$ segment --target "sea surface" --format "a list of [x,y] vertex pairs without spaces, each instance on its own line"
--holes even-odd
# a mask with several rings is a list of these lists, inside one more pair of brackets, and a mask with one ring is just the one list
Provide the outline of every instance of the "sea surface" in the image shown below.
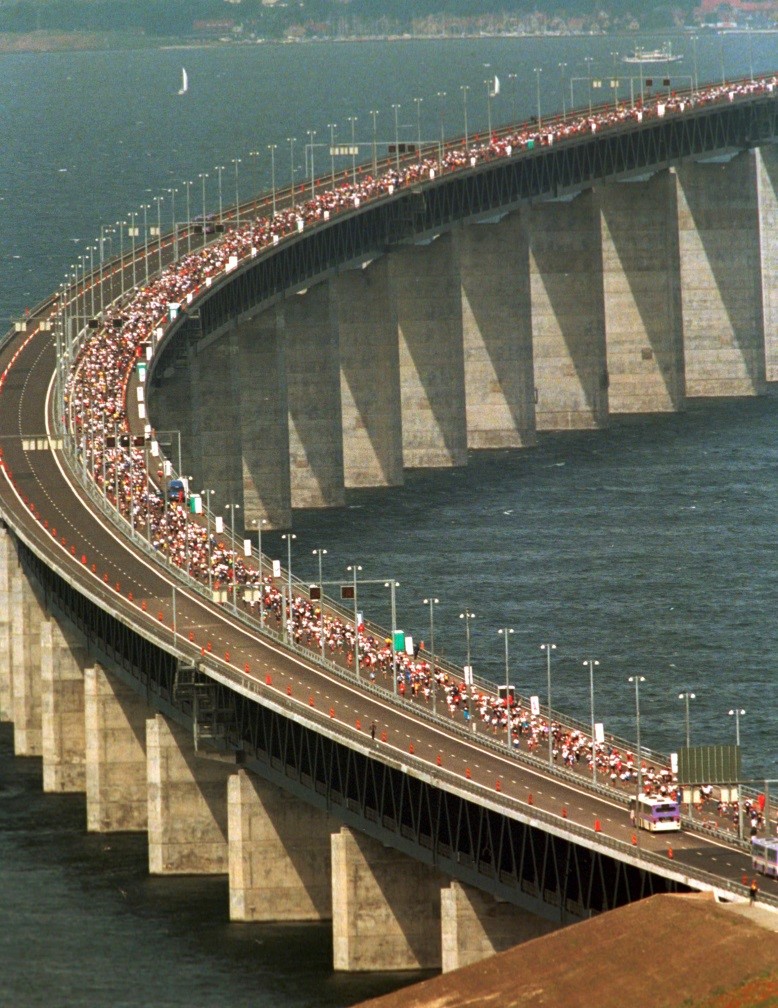
[[[293,570],[300,577],[316,579],[315,548],[326,548],[325,579],[340,580],[348,563],[362,564],[364,578],[398,579],[398,624],[418,639],[428,637],[430,611],[421,600],[435,596],[435,648],[461,664],[465,656],[464,610],[472,610],[472,659],[477,673],[505,680],[504,644],[496,629],[510,627],[509,676],[521,691],[545,697],[546,667],[540,643],[554,642],[553,704],[589,721],[588,659],[596,659],[595,709],[606,730],[634,738],[634,695],[627,676],[642,674],[641,733],[646,745],[668,752],[684,744],[684,690],[695,691],[689,715],[693,744],[733,742],[738,708],[746,772],[751,778],[778,777],[776,514],[778,510],[778,394],[754,400],[695,402],[682,414],[618,422],[606,431],[543,436],[532,451],[474,453],[466,469],[410,474],[402,490],[351,493],[346,509],[296,515]],[[0,110],[0,324],[5,330],[13,318],[57,288],[80,260],[118,253],[128,239],[110,228],[129,219],[170,228],[175,194],[177,220],[202,211],[226,205],[272,183],[302,182],[311,144],[317,174],[330,170],[329,141],[360,144],[360,157],[369,161],[373,145],[463,132],[466,110],[470,134],[538,112],[545,116],[571,104],[588,104],[590,78],[604,81],[592,100],[605,99],[615,69],[623,97],[639,90],[638,70],[630,81],[618,57],[638,45],[654,49],[667,39],[653,36],[411,41],[2,55]],[[332,974],[330,927],[230,924],[225,879],[149,879],[143,836],[86,836],[83,797],[42,795],[40,761],[14,758],[10,725],[0,731],[0,1003],[18,1008],[120,1006],[344,1006],[416,978],[407,974],[367,977]],[[684,60],[670,71],[676,85],[775,69],[775,34],[668,36]],[[361,592],[367,617],[389,625],[387,592]],[[178,97],[182,64],[189,74],[189,93]],[[494,74],[501,79],[500,95],[487,101]],[[283,556],[277,538],[267,536],[267,550]]]

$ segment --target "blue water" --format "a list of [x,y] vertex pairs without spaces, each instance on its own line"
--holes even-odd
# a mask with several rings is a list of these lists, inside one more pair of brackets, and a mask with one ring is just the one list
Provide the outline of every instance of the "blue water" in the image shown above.
[[[467,470],[409,474],[405,488],[352,494],[344,511],[305,513],[295,517],[294,573],[313,578],[313,549],[327,548],[325,578],[340,578],[347,563],[363,564],[365,577],[397,578],[399,619],[406,631],[427,637],[428,613],[420,600],[434,593],[436,647],[460,663],[464,657],[463,608],[477,612],[472,628],[473,663],[481,673],[501,678],[504,656],[497,627],[511,626],[510,676],[522,691],[545,696],[545,666],[539,643],[552,639],[555,704],[588,720],[588,674],[582,660],[597,657],[596,712],[608,730],[634,735],[633,693],[625,679],[644,674],[641,729],[646,744],[669,751],[683,743],[683,690],[693,689],[692,742],[733,742],[735,706],[748,710],[741,722],[746,769],[753,776],[777,775],[774,655],[776,651],[775,515],[778,507],[777,399],[693,404],[684,414],[622,422],[603,432],[541,437],[538,448],[518,453],[492,452],[472,456]],[[485,131],[487,79],[499,74],[503,90],[490,107],[494,124],[535,113],[539,66],[542,115],[569,105],[571,79],[592,75],[608,82],[614,57],[636,46],[635,38],[490,39],[0,56],[0,291],[2,325],[56,288],[82,255],[97,263],[102,225],[107,254],[119,253],[118,220],[143,219],[170,227],[175,187],[178,220],[202,210],[202,173],[206,173],[206,210],[219,206],[219,164],[224,205],[271,183],[270,143],[278,183],[303,181],[305,144],[357,140],[369,161],[374,109],[378,144],[463,131],[465,94],[470,132]],[[9,726],[0,727],[0,971],[3,1004],[19,1006],[345,1006],[405,979],[335,977],[328,926],[271,927],[228,923],[225,879],[148,879],[144,837],[86,836],[83,797],[42,795],[39,761],[13,759]],[[775,69],[775,35],[701,36],[695,45],[699,80]],[[686,54],[673,72],[680,86],[695,74],[692,41],[671,38],[674,51]],[[363,593],[367,615],[388,624],[386,595]],[[328,153],[314,147],[317,171],[329,171]],[[586,81],[573,84],[577,104],[588,102]],[[185,64],[191,91],[176,95]],[[660,37],[637,41],[654,49]]]

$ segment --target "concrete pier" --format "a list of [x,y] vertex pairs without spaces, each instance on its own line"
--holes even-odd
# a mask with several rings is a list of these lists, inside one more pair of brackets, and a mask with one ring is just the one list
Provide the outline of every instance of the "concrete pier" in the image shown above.
[[600,428],[607,425],[609,406],[599,205],[592,191],[587,191],[570,200],[541,203],[528,208],[526,217],[530,240],[529,258],[535,387],[537,391],[536,422],[538,430],[566,430]]
[[678,168],[678,219],[686,384],[686,396],[747,396],[765,391],[765,370],[762,283],[756,155],[751,151],[738,154],[726,163],[684,164]]
[[194,750],[191,735],[159,713],[146,722],[146,745],[147,757],[149,870],[151,874],[213,874],[226,873],[228,869],[227,826],[227,780],[235,764],[199,758]]
[[645,413],[675,411],[682,407],[684,398],[684,381],[675,176],[663,170],[647,179],[614,184],[600,188],[604,307],[609,387],[610,413]]
[[230,919],[242,921],[317,921],[332,918],[330,837],[337,827],[327,815],[252,774],[242,770],[228,778],[228,810]]
[[85,757],[84,666],[87,661],[86,641],[71,627],[61,628],[59,624],[51,620],[43,620],[40,629],[40,663],[42,730],[43,792],[85,792]]
[[149,708],[136,692],[98,665],[91,665],[84,669],[84,718],[86,738],[85,773],[87,829],[91,832],[144,832],[148,825],[148,795],[146,741],[146,721],[149,716]]
[[40,670],[41,654],[40,642],[41,624],[47,617],[42,603],[20,567],[17,563],[12,568],[11,591],[11,657],[12,699],[14,730],[14,751],[17,756],[43,756],[42,733],[41,682]]
[[291,525],[289,447],[287,412],[286,375],[283,338],[279,330],[278,309],[272,308],[258,316],[239,322],[232,336],[240,365],[234,377],[239,419],[232,438],[240,443],[242,471],[242,499],[245,528],[250,531],[253,522],[265,519],[268,528],[287,528]]
[[507,903],[500,903],[491,896],[463,883],[453,881],[441,890],[442,945],[442,972],[447,972],[486,958],[496,953],[556,929],[558,926],[535,915]]
[[455,233],[461,283],[468,448],[520,448],[535,443],[535,401],[533,370],[532,318],[529,274],[527,233],[519,213],[511,213],[498,222],[459,227]]
[[403,479],[403,462],[397,317],[391,293],[388,256],[382,257],[362,268],[341,272],[333,281],[337,305],[340,351],[340,379],[343,434],[344,475],[346,487],[372,487],[402,485]]
[[12,663],[12,607],[11,602],[12,586],[18,561],[12,538],[5,529],[0,529],[0,721],[9,722],[13,720],[13,686]]
[[292,294],[283,304],[283,317],[289,433],[289,454],[291,507],[335,507],[344,504],[343,437],[340,392],[340,370],[336,308],[329,283],[321,283],[304,293]]
[[335,969],[353,972],[439,968],[441,964],[440,925],[440,890],[446,879],[432,869],[380,844],[375,840],[344,827],[332,836],[333,946]]
[[[199,471],[203,476],[202,486],[218,488],[221,501],[240,503],[243,493],[243,470],[241,454],[241,438],[235,434],[241,430],[239,389],[242,363],[236,329],[232,326],[204,346],[193,347],[190,356],[190,370],[192,390],[192,413],[199,415],[194,442],[199,455]],[[186,438],[186,432],[182,430],[182,437]]]
[[392,252],[390,258],[391,278],[398,323],[402,414],[403,458],[405,468],[460,466],[466,463],[467,439],[460,276],[450,234],[441,236],[427,245],[400,247]]
[[761,284],[762,288],[766,376],[766,381],[778,381],[778,146],[774,144],[758,148],[755,152],[757,171],[757,193],[760,233]]

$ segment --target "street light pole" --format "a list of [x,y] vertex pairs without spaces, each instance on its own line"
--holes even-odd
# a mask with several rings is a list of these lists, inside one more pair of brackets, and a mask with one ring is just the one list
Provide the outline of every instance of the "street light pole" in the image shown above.
[[542,125],[541,108],[540,85],[540,76],[542,72],[542,67],[535,67],[534,72],[536,76],[536,100],[537,122],[538,129],[540,129]]
[[352,184],[356,185],[356,160],[355,125],[357,121],[357,117],[353,116],[346,117],[351,125],[351,146],[352,168]]
[[466,634],[466,660],[467,668],[471,671],[471,657],[470,634],[470,620],[475,618],[476,614],[466,609],[465,612],[459,614],[459,618],[465,620]]
[[310,171],[311,193],[311,198],[315,199],[315,179],[314,156],[314,141],[317,131],[312,129],[306,131],[309,139],[310,159]]
[[417,153],[420,153],[421,149],[421,129],[420,108],[424,98],[416,97],[412,99],[416,105],[417,131]]
[[217,165],[214,170],[217,170],[218,180],[218,219],[219,225],[223,225],[223,211],[222,188],[222,174],[224,170],[224,166]]
[[441,168],[442,170],[443,152],[445,143],[444,126],[445,107],[444,103],[448,92],[442,91],[437,91],[436,96],[439,100],[440,134],[439,162],[441,162]]
[[588,666],[589,670],[590,688],[591,738],[592,774],[593,781],[596,782],[595,734],[594,694],[594,667],[600,664],[598,660],[589,659],[583,662],[584,666]]
[[276,214],[276,190],[275,167],[275,152],[277,148],[277,144],[269,144],[268,148],[271,154],[271,187],[272,209],[273,218]]
[[[629,683],[634,683],[635,691],[636,726],[637,766],[637,781],[636,800],[642,792],[642,772],[641,751],[639,690],[640,684],[646,682],[646,677],[637,675],[628,677]],[[637,815],[637,804],[636,806],[636,817]]]
[[323,582],[322,559],[327,553],[327,549],[317,548],[312,551],[312,555],[318,555],[319,593],[320,621],[321,655],[323,661],[325,658],[325,625],[323,601]]
[[431,672],[432,706],[433,714],[436,714],[436,689],[435,666],[434,629],[434,606],[439,604],[439,599],[431,597],[423,599],[423,604],[429,606],[430,622],[430,640],[431,662]]
[[373,175],[377,175],[377,128],[376,119],[378,114],[378,110],[370,110],[370,114],[372,118],[372,143],[373,165]]
[[462,92],[463,98],[464,137],[465,143],[465,154],[467,155],[469,146],[468,127],[467,96],[468,91],[470,89],[468,85],[463,85],[459,87]]
[[293,533],[285,533],[280,537],[286,541],[287,545],[287,576],[288,596],[290,611],[291,613],[292,605],[292,580],[291,557],[291,543],[298,537]]
[[508,80],[513,83],[511,87],[513,100],[513,122],[518,123],[518,75],[515,73],[508,73]]
[[327,126],[330,132],[330,150],[331,172],[331,186],[334,191],[336,183],[335,178],[335,164],[334,141],[334,134],[337,127],[337,123],[328,123]]
[[287,140],[290,146],[290,174],[291,196],[291,205],[294,206],[294,180],[295,176],[294,157],[294,145],[296,141],[296,137],[288,137]]
[[399,166],[400,162],[399,155],[399,134],[398,113],[401,106],[393,102],[392,107],[394,111],[395,137],[395,161],[396,169],[399,173]]
[[563,122],[566,121],[566,105],[565,70],[567,66],[567,62],[559,62],[558,67],[560,71],[560,77],[562,104],[562,114]]
[[540,644],[541,650],[546,651],[547,674],[547,695],[548,717],[548,750],[549,766],[553,765],[553,743],[552,720],[551,679],[551,651],[556,649],[556,644],[550,643]]
[[239,194],[239,169],[238,167],[241,162],[241,158],[232,158],[231,161],[234,167],[235,185],[235,220],[236,228],[240,223]]
[[[744,819],[743,798],[740,785],[738,782],[738,831],[739,839],[742,840],[744,835]],[[740,716],[745,715],[746,710],[738,707],[728,710],[728,716],[735,716],[736,740],[736,746],[740,748]]]
[[[211,494],[215,492],[213,489],[207,488],[200,492],[206,495],[206,525],[208,548],[208,576],[209,592],[212,598],[213,587],[212,584],[212,549],[211,542],[210,519],[211,509],[210,504]],[[166,496],[167,497],[166,489],[164,487]]]
[[361,565],[354,564],[346,566],[347,571],[352,573],[353,579],[354,620],[354,653],[355,655],[354,668],[358,677],[359,673],[359,635],[357,575],[362,569]]
[[505,678],[505,698],[507,729],[507,744],[509,751],[511,746],[511,711],[510,694],[509,671],[509,646],[508,639],[514,632],[513,628],[506,627],[498,629],[498,633],[504,637]]
[[384,583],[384,587],[389,587],[390,591],[391,623],[391,654],[393,685],[393,691],[396,695],[397,689],[397,663],[396,658],[395,635],[397,631],[396,622],[396,599],[395,592],[400,583],[393,579]]
[[178,261],[178,227],[176,219],[175,198],[178,190],[174,188],[170,188],[165,190],[171,197],[171,210],[173,229],[173,239],[174,243],[173,250],[174,260]]
[[690,701],[696,699],[696,694],[689,691],[684,691],[678,695],[678,698],[685,701],[685,729],[686,749],[690,748]]
[[153,199],[157,206],[157,228],[158,250],[158,270],[162,271],[162,240],[161,217],[161,204],[165,198],[156,195]]
[[233,606],[237,611],[237,579],[236,572],[238,556],[238,552],[236,548],[235,533],[235,511],[240,509],[241,505],[231,503],[224,506],[230,510],[231,518],[231,548],[233,553],[232,570],[232,584]]
[[254,205],[254,213],[257,214],[259,207],[259,195],[261,187],[259,165],[260,152],[257,150],[248,151],[248,155],[254,162],[254,172],[253,170],[254,180],[253,185],[255,190]]
[[267,518],[253,519],[252,523],[256,525],[257,529],[258,571],[260,586],[260,625],[264,627],[264,595],[263,572],[262,535],[262,526],[268,524]]

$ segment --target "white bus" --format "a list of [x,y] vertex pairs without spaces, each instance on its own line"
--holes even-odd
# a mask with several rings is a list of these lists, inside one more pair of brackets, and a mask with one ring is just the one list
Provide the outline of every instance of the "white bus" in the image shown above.
[[752,867],[754,871],[769,877],[778,878],[778,838],[754,838],[752,840]]
[[681,828],[679,803],[665,798],[640,795],[637,799],[633,798],[630,802],[630,816],[633,824],[640,828],[656,832],[677,831]]

